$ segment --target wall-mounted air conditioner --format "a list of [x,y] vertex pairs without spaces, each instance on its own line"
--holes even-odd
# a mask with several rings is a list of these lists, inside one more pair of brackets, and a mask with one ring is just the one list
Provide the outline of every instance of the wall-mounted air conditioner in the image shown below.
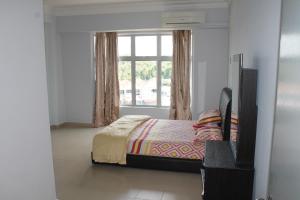
[[205,23],[206,18],[206,14],[207,13],[198,11],[199,12],[169,12],[162,14],[162,27],[170,28],[183,27],[190,27],[200,25]]

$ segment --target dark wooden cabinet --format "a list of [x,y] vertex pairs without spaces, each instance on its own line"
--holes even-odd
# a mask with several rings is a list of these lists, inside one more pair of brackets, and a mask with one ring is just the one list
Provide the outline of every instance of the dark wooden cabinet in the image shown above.
[[206,141],[206,153],[203,165],[204,169],[202,170],[202,174],[204,182],[204,189],[203,196],[204,200],[252,200],[253,181],[254,173],[254,168],[241,168],[236,166],[232,151],[230,145],[229,141]]
[[237,101],[234,102],[238,104],[238,128],[236,140],[228,141],[206,141],[206,150],[203,165],[202,176],[204,187],[203,196],[204,200],[252,200],[254,172],[254,163],[255,149],[256,131],[257,109],[256,101],[257,75],[257,69],[252,69],[240,68],[238,91],[235,91],[235,96],[237,93]]
[[239,104],[238,115],[239,121],[237,139],[236,145],[234,153],[236,165],[240,166],[249,167],[254,166],[255,148],[256,133],[257,113],[256,97],[257,93],[257,70],[253,69],[241,69],[240,91],[239,96],[239,100],[238,104]]

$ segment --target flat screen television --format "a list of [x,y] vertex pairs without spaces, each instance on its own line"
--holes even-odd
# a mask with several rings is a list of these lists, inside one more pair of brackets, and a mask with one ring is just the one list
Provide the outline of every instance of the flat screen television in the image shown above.
[[239,129],[238,131],[239,106],[240,85],[241,81],[240,79],[241,75],[241,70],[243,67],[243,54],[236,54],[231,56],[230,61],[229,70],[228,87],[232,89],[232,110],[230,134],[230,144],[235,158],[236,156],[236,144],[238,137]]

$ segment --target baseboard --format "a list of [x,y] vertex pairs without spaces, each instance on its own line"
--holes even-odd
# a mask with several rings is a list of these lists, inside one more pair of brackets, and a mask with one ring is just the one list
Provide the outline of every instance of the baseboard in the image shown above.
[[60,124],[56,125],[50,125],[50,128],[51,130],[61,128],[63,124]]
[[64,122],[64,123],[57,125],[51,125],[50,127],[51,129],[66,128],[93,128],[93,125],[88,123],[82,123],[68,122]]

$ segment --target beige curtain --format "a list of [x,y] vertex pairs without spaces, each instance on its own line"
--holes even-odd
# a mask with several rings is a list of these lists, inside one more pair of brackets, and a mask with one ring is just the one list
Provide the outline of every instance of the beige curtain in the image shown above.
[[171,101],[170,112],[169,119],[186,120],[190,120],[192,116],[190,106],[190,67],[191,45],[191,30],[178,30],[173,32],[173,65],[172,69],[171,92]]
[[96,77],[95,96],[94,119],[94,127],[98,127],[106,125],[116,120],[119,116],[119,83],[118,78],[117,45],[117,33],[112,32],[108,33],[96,33]]

